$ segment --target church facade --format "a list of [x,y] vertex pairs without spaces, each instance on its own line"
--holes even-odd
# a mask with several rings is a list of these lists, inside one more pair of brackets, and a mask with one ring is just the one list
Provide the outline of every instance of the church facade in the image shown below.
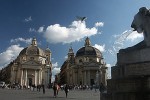
[[10,74],[9,81],[11,84],[14,83],[18,83],[22,86],[28,87],[32,85],[36,85],[35,86],[43,84],[47,86],[48,85],[51,83],[51,70],[52,66],[51,59],[51,52],[49,48],[47,48],[44,50],[40,48],[37,46],[37,42],[35,38],[33,38],[32,41],[31,45],[30,45],[22,50],[17,58],[12,62],[11,66],[7,66],[10,67],[6,69],[10,69],[9,72]]
[[85,41],[85,45],[79,49],[75,56],[72,48],[71,46],[68,53],[68,57],[67,59],[63,64],[61,67],[60,76],[60,84],[65,84],[80,85],[88,85],[90,86],[95,85],[99,85],[100,83],[101,82],[106,85],[107,84],[106,81],[107,77],[106,72],[107,69],[106,64],[104,61],[102,54],[99,50],[92,46],[91,45],[90,39],[87,37]]

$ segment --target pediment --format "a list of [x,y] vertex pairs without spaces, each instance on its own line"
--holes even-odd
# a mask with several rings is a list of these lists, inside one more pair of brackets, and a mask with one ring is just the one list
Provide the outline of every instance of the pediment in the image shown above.
[[28,65],[37,66],[41,66],[41,64],[33,60],[28,60],[30,61],[27,61],[21,64],[24,65]]
[[33,60],[32,60],[22,63],[22,68],[27,69],[41,69],[41,66],[43,66],[39,63]]
[[83,65],[87,66],[101,66],[97,63],[93,62],[89,62]]

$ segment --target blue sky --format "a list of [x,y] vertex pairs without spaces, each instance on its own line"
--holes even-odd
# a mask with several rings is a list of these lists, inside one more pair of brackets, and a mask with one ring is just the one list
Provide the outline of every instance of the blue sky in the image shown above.
[[[131,24],[134,16],[138,11],[140,7],[145,7],[149,8],[150,4],[149,0],[90,0],[0,0],[0,43],[0,68],[4,67],[4,66],[17,57],[18,53],[25,47],[29,45],[32,38],[36,36],[38,43],[39,47],[45,49],[48,45],[52,52],[52,62],[55,67],[53,71],[55,73],[57,72],[64,61],[71,43],[75,53],[76,53],[78,49],[84,46],[84,41],[87,36],[90,38],[92,45],[100,49],[104,56],[104,58],[108,66],[113,66],[116,62],[116,54],[120,48],[125,48],[134,45],[143,39],[142,34],[138,34],[134,32],[126,38],[120,37],[122,35],[130,30],[131,30]],[[76,19],[76,16],[86,16],[87,18],[85,21],[81,22]]]

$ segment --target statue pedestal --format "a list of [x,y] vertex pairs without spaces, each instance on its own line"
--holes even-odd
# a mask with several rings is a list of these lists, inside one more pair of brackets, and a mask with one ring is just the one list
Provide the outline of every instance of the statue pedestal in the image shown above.
[[130,51],[128,52],[124,52],[123,50],[117,54],[117,65],[121,65],[128,64],[137,63],[150,61],[150,48],[142,48],[144,49]]
[[127,51],[125,49],[125,53],[122,49],[118,54],[117,57],[117,65],[113,67],[112,67],[111,71],[112,79],[108,80],[107,83],[107,96],[108,94],[110,98],[106,98],[104,95],[102,100],[150,100],[150,62],[150,48],[144,48],[140,49]]
[[[144,35],[144,40],[137,44],[131,47],[124,49],[120,50],[118,54],[117,55],[117,65],[113,67],[112,68],[111,72],[112,76],[112,79],[108,80],[107,87],[107,94],[110,94],[111,99],[103,99],[106,100],[150,100],[150,34],[149,36],[150,32],[150,11],[146,7],[142,7],[138,10],[140,11],[134,16],[134,19],[131,25],[132,28],[139,33],[143,33]],[[147,16],[148,14],[148,18]]]

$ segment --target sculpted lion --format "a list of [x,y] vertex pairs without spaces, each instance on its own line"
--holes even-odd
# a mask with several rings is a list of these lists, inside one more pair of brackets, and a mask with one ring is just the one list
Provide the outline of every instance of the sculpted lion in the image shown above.
[[137,31],[139,33],[143,33],[144,35],[144,40],[141,42],[131,47],[129,47],[125,49],[122,49],[118,52],[128,52],[141,49],[145,48],[150,46],[150,12],[146,7],[142,7],[138,10],[140,11],[135,15],[132,23],[131,26],[134,30],[132,31]]
[[136,31],[139,33],[143,33],[144,35],[144,41],[146,44],[146,46],[150,46],[150,13],[149,9],[145,8],[147,7],[143,7],[141,8],[140,8],[138,13],[134,16],[134,19],[131,25],[132,29],[133,27],[135,32]]

